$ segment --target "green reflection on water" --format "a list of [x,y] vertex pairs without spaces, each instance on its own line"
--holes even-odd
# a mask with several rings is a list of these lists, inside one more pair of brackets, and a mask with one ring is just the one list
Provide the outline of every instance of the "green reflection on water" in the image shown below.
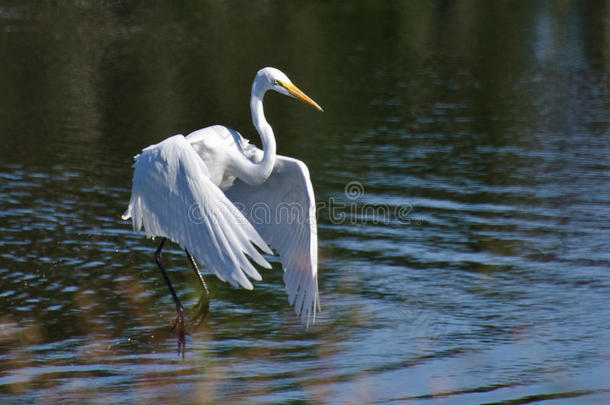
[[[405,397],[419,390],[400,386],[382,397],[360,380],[388,370],[408,369],[431,358],[448,359],[468,350],[469,340],[456,338],[470,319],[452,318],[454,307],[434,295],[436,285],[416,271],[451,267],[453,256],[470,255],[454,267],[481,275],[524,270],[515,261],[532,259],[531,267],[557,256],[572,245],[537,212],[522,212],[518,206],[543,207],[559,226],[574,216],[554,173],[571,164],[564,152],[578,148],[577,134],[603,149],[607,135],[608,8],[604,1],[464,1],[249,2],[65,2],[61,4],[6,1],[0,7],[0,160],[5,181],[1,187],[4,214],[0,291],[1,392],[32,400],[93,399],[100,393],[121,400],[195,399],[256,398],[266,401],[330,400]],[[307,107],[273,95],[265,100],[266,114],[275,129],[280,153],[300,158],[309,165],[319,200],[342,194],[346,182],[357,179],[366,186],[365,198],[391,199],[403,196],[430,204],[414,211],[424,218],[423,225],[382,230],[368,225],[334,226],[327,215],[320,215],[321,297],[326,314],[317,328],[307,333],[300,329],[284,296],[279,268],[263,274],[266,283],[247,293],[212,280],[213,297],[211,318],[191,336],[187,361],[180,364],[168,326],[174,311],[152,261],[153,246],[118,219],[128,199],[131,157],[143,147],[171,135],[218,123],[229,125],[259,143],[251,126],[248,100],[252,77],[261,66],[278,66],[325,108],[326,113],[313,116]],[[406,277],[428,293],[433,314],[422,322],[436,330],[397,354],[396,363],[352,354],[369,334],[402,326],[384,324],[376,315],[407,299],[369,289],[388,265],[400,286]],[[197,285],[176,250],[168,260],[177,289],[190,303],[197,300]],[[509,328],[481,325],[481,340],[517,340],[531,332],[527,323],[509,319]],[[465,288],[475,296],[499,296],[504,303],[527,298],[531,291],[498,291],[481,280]],[[518,207],[505,216],[479,209],[479,204]],[[435,395],[464,387],[439,382],[424,389]],[[463,369],[455,367],[467,386],[486,385]],[[499,376],[488,385],[523,383]],[[589,180],[581,167],[573,167],[576,180]],[[431,248],[425,251],[407,248],[418,241]],[[431,200],[458,204],[458,208],[432,205]],[[354,248],[359,243],[379,246],[370,250]],[[394,345],[380,337],[374,346]],[[448,324],[432,323],[446,315]],[[363,392],[350,392],[351,382]]]

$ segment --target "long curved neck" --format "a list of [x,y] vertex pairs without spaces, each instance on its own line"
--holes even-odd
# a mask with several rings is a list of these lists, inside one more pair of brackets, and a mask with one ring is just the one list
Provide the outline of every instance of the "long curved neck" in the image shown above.
[[255,173],[253,173],[253,183],[261,184],[268,178],[272,171],[275,164],[276,156],[276,143],[272,128],[265,119],[263,108],[263,99],[264,95],[267,90],[260,82],[255,80],[252,87],[250,103],[253,124],[262,140],[262,145],[264,153],[263,158],[260,162],[256,164]]

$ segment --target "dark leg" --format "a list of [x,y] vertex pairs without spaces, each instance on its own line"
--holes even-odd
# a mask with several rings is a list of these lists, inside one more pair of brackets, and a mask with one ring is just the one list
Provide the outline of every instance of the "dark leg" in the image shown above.
[[195,319],[200,319],[195,326],[196,328],[201,323],[207,314],[209,310],[209,291],[205,282],[204,277],[199,270],[197,265],[193,258],[185,248],[185,252],[194,272],[198,277],[203,288],[204,294],[199,301],[198,306],[201,308],[195,317]]
[[155,254],[155,261],[163,276],[169,289],[177,309],[177,317],[173,327],[172,328],[172,332],[177,326],[178,340],[178,354],[182,353],[183,359],[185,355],[185,338],[184,315],[184,310],[182,305],[176,294],[174,289],[167,275],[165,270],[161,264],[161,254],[166,238],[163,238]]

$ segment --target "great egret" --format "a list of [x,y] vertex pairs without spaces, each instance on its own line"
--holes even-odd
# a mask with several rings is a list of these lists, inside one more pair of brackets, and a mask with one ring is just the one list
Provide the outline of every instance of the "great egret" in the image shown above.
[[295,311],[308,326],[314,320],[319,304],[317,280],[317,240],[315,216],[315,200],[307,166],[301,161],[276,154],[276,144],[272,128],[265,119],[263,108],[263,98],[268,89],[299,99],[322,111],[321,107],[293,84],[287,76],[278,69],[266,67],[256,73],[251,91],[250,105],[253,123],[262,140],[263,151],[257,148],[232,129],[217,125],[195,131],[187,136],[176,135],[144,149],[135,158],[131,199],[122,219],[132,218],[133,229],[137,232],[144,228],[148,237],[162,237],[155,255],[155,260],[167,284],[177,308],[177,316],[174,328],[178,327],[178,351],[184,355],[184,310],[161,263],[161,251],[167,238],[179,244],[184,250],[205,292],[205,304],[200,314],[202,320],[208,309],[208,291],[203,276],[197,267],[195,259],[222,280],[247,289],[254,288],[248,277],[258,281],[262,278],[249,259],[266,268],[272,267],[252,244],[258,246],[265,254],[273,254],[268,244],[280,254],[289,303],[295,306]]

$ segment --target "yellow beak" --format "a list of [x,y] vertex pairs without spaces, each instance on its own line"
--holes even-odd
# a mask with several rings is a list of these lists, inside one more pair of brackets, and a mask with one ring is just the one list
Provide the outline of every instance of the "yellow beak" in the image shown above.
[[286,89],[291,95],[300,100],[306,103],[323,112],[323,109],[319,105],[292,83],[288,83],[280,81],[278,81],[280,85]]

